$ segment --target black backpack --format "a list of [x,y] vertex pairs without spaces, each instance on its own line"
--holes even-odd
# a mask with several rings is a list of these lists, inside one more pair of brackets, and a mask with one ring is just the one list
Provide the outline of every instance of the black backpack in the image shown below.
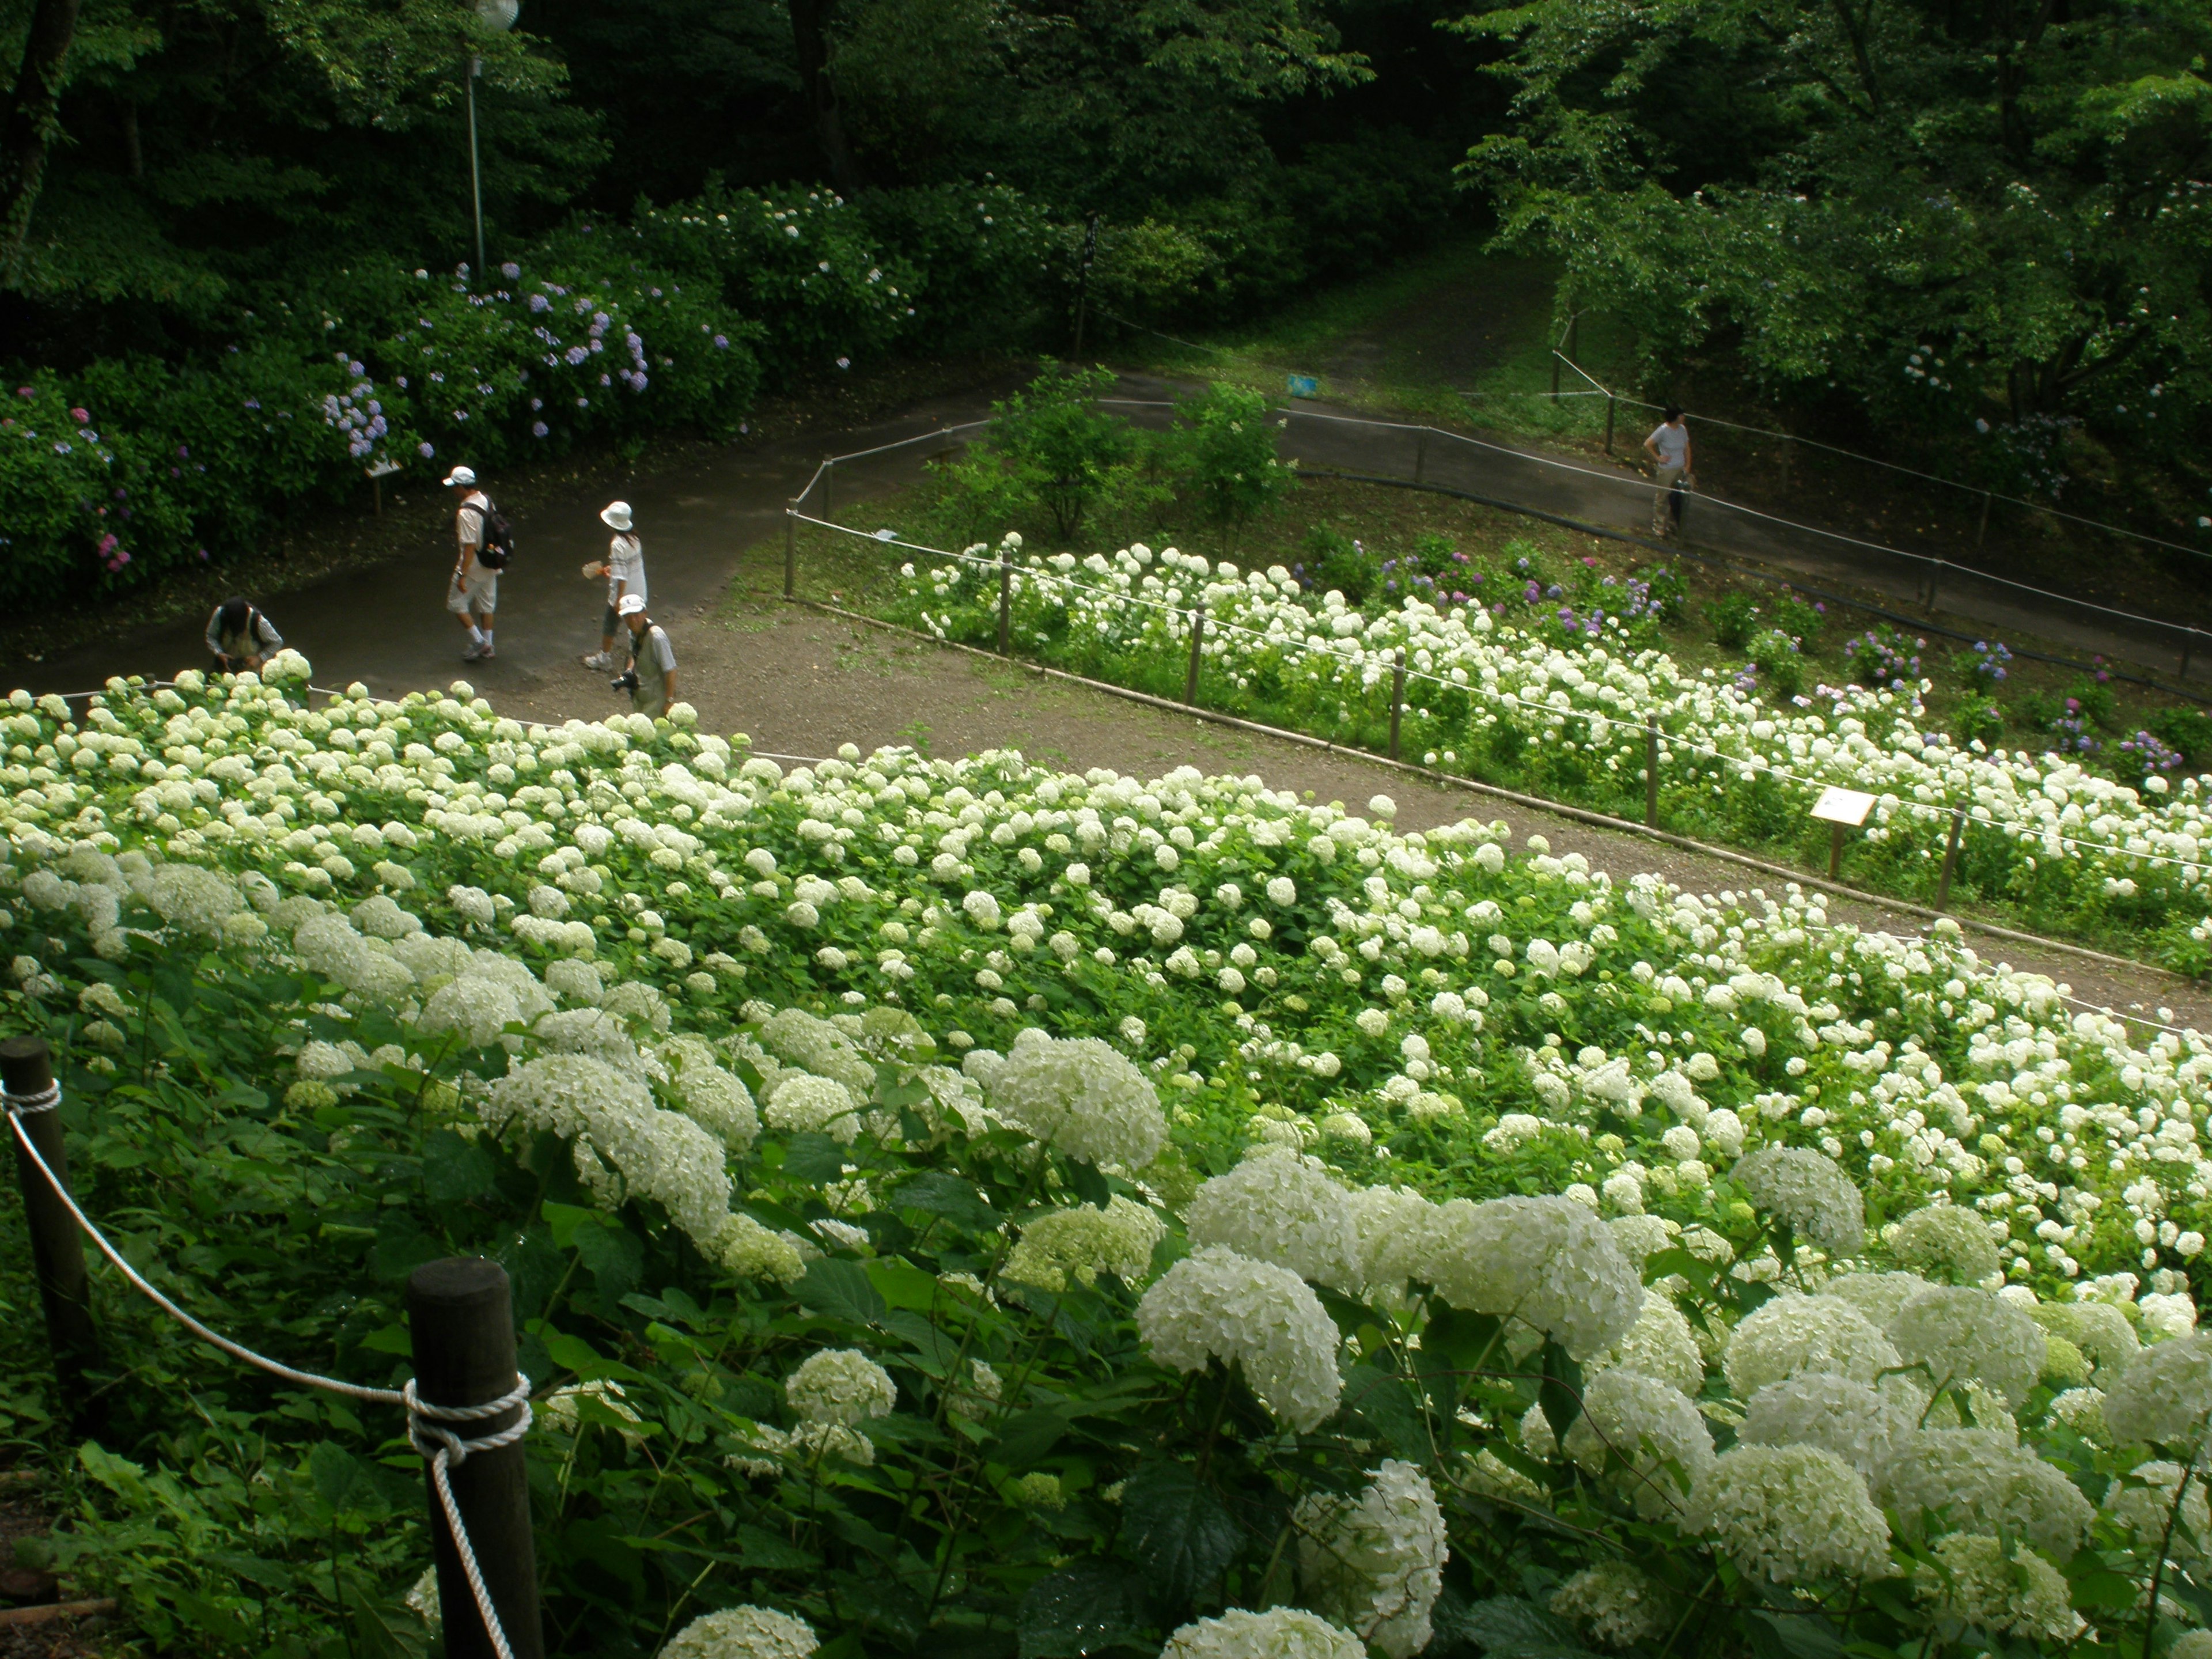
[[481,510],[482,539],[476,556],[477,562],[495,572],[505,571],[509,566],[515,552],[511,526],[505,517],[488,501]]

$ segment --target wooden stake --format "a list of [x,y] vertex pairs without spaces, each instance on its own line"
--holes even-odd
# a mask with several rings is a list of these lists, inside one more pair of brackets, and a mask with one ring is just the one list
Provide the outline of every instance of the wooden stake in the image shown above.
[[1647,827],[1656,828],[1658,822],[1659,729],[1656,714],[1647,715],[1645,801],[1644,821]]
[[1401,647],[1396,653],[1394,668],[1389,719],[1389,757],[1395,762],[1400,757],[1401,715],[1403,709],[1406,678],[1405,653]]
[[792,498],[787,505],[787,513],[784,567],[783,597],[787,599],[795,599],[797,562],[796,537],[798,520],[798,498]]
[[1191,642],[1186,681],[1185,703],[1195,707],[1202,660],[1202,648],[1206,622],[1206,613],[1202,605],[1193,609],[1190,613]]
[[[507,1395],[517,1382],[514,1332],[508,1274],[497,1263],[481,1258],[451,1258],[427,1263],[410,1274],[406,1291],[417,1395],[429,1405],[464,1406],[486,1403]],[[472,1454],[450,1471],[449,1481],[474,1553],[514,1659],[544,1659],[524,1444]],[[429,1492],[429,1519],[447,1659],[495,1659],[496,1653],[453,1541],[434,1485]],[[459,1427],[465,1439],[495,1434],[516,1421],[520,1408]]]
[[836,461],[834,458],[825,458],[823,465],[822,483],[823,495],[823,504],[820,516],[825,520],[834,520],[834,482]]
[[1614,395],[1608,392],[1607,398],[1604,447],[1606,453],[1609,455],[1613,453],[1615,427],[1616,402]]
[[[39,1153],[36,1160],[11,1130],[37,1280],[64,1409],[79,1431],[94,1431],[103,1413],[93,1401],[88,1375],[100,1365],[101,1347],[90,1309],[88,1279],[79,1226],[54,1187],[68,1189],[68,1167],[59,1110],[50,1108],[15,1113],[16,1122]],[[20,1036],[0,1042],[0,1076],[8,1094],[19,1099],[40,1097],[53,1086],[50,1052],[43,1038]]]
[[1954,809],[1939,878],[1939,889],[1935,908],[1940,910],[1947,908],[1962,838],[1965,816],[1962,809]]
[[1832,823],[1827,877],[1832,883],[1839,878],[1840,860],[1844,844],[1844,826],[1839,823]]
[[1417,483],[1422,483],[1425,468],[1427,430],[1425,427],[1418,432],[1415,463],[1413,472],[1413,481]]
[[1991,502],[1991,493],[1985,490],[1978,520],[1975,545],[1978,550],[1983,546],[1990,515]]
[[1000,562],[998,626],[998,650],[1000,655],[1010,654],[1012,561],[1012,548],[1010,544],[1002,543],[1000,550]]

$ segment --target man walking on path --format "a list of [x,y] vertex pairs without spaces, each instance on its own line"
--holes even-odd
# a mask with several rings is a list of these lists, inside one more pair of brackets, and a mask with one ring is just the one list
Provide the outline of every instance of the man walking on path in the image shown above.
[[676,699],[676,662],[672,646],[663,629],[650,620],[642,595],[629,594],[619,602],[618,611],[629,631],[629,667],[616,684],[629,691],[635,710],[653,718],[663,717]]
[[283,640],[273,625],[246,598],[234,597],[217,607],[210,617],[204,637],[216,672],[259,672],[268,659],[283,647]]
[[599,518],[617,533],[611,538],[608,559],[585,564],[582,574],[588,579],[605,578],[608,585],[599,653],[582,659],[586,668],[604,672],[613,668],[616,635],[623,614],[622,603],[626,597],[635,596],[641,606],[648,596],[641,539],[633,532],[632,511],[627,502],[616,501],[603,510]]
[[443,481],[446,486],[460,488],[464,492],[454,517],[459,550],[446,605],[456,616],[470,640],[462,654],[464,662],[490,659],[495,656],[493,635],[497,598],[497,571],[481,563],[478,557],[483,548],[486,521],[493,508],[489,498],[477,485],[477,477],[471,467],[456,465]]
[[1662,539],[1672,533],[1680,514],[1677,497],[1685,483],[1693,480],[1693,457],[1692,443],[1680,406],[1667,406],[1662,422],[1644,441],[1644,447],[1655,464],[1651,534]]

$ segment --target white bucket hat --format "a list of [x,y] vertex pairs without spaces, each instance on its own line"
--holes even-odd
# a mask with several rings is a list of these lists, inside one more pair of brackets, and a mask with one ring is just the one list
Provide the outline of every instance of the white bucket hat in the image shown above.
[[469,466],[457,465],[441,482],[447,486],[474,486],[477,481],[477,476]]
[[617,606],[618,617],[627,617],[643,612],[646,609],[646,600],[641,595],[633,594],[624,594]]
[[617,501],[605,507],[599,515],[603,522],[618,532],[627,532],[633,528],[631,508],[626,501]]

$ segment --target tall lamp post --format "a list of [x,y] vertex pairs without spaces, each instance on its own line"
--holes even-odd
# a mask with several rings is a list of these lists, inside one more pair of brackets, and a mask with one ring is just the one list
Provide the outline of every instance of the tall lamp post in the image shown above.
[[[481,74],[482,58],[472,54],[466,79],[469,138],[477,259],[476,277],[480,283],[487,281],[488,264],[486,258],[474,82]],[[501,34],[513,28],[519,18],[520,0],[476,0],[474,9],[478,21],[487,30]]]

